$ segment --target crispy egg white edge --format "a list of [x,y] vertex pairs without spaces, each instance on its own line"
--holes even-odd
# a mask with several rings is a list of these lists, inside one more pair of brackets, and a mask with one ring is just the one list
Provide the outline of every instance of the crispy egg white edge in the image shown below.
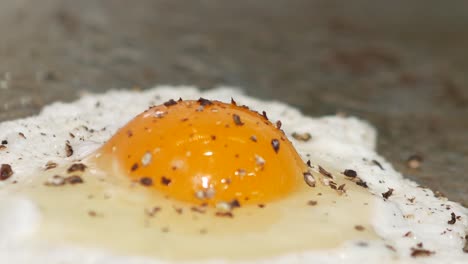
[[[54,103],[44,108],[38,116],[0,123],[0,140],[8,139],[7,149],[0,152],[0,163],[11,164],[15,174],[8,180],[0,183],[0,263],[78,263],[82,264],[101,263],[166,263],[165,261],[131,256],[121,256],[104,250],[83,248],[71,246],[30,245],[26,238],[38,228],[41,215],[33,201],[23,196],[9,194],[8,187],[13,180],[28,182],[35,171],[40,170],[49,160],[61,164],[82,158],[96,149],[114,134],[116,130],[149,106],[159,104],[170,99],[195,99],[202,97],[229,102],[232,96],[239,104],[245,104],[258,111],[266,110],[271,121],[281,120],[287,136],[294,132],[309,132],[313,137],[308,143],[291,140],[302,156],[312,150],[322,161],[335,164],[337,170],[354,169],[369,186],[369,191],[375,195],[376,202],[372,224],[382,240],[369,243],[369,247],[358,247],[351,241],[339,248],[333,250],[296,253],[269,258],[255,263],[303,263],[313,261],[317,263],[335,263],[340,260],[349,263],[371,262],[390,263],[467,263],[468,256],[461,251],[468,226],[468,210],[456,203],[436,198],[431,190],[419,187],[415,182],[405,179],[384,159],[375,152],[376,132],[368,123],[353,117],[332,116],[319,118],[304,117],[298,110],[280,102],[259,100],[245,95],[239,90],[225,86],[203,92],[191,87],[161,86],[141,92],[120,90],[98,95],[89,94],[72,103]],[[411,248],[423,241],[424,248],[437,252],[432,257],[410,258]],[[74,149],[74,155],[66,159],[65,148],[66,139]],[[462,217],[455,225],[448,225],[451,211]],[[390,188],[396,189],[394,194],[385,202],[381,195]],[[442,203],[450,206],[451,210],[433,213],[431,208],[439,208]],[[370,160],[376,160],[383,166],[384,170],[372,164]],[[414,234],[412,238],[402,237],[408,230]],[[390,252],[384,245],[392,245],[397,253]],[[417,197],[413,205],[406,200],[412,197]],[[203,263],[221,263],[225,260],[213,260]],[[445,235],[440,234],[448,228],[452,230]],[[410,213],[413,218],[403,218]],[[68,136],[71,131],[75,138]],[[20,131],[26,138],[19,136]]]

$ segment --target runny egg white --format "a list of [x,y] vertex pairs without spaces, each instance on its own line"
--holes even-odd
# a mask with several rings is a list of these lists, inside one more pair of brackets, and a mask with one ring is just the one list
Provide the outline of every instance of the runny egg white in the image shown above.
[[311,118],[286,105],[276,102],[267,102],[246,96],[234,89],[222,88],[201,92],[192,88],[160,87],[143,92],[115,91],[100,95],[88,95],[71,104],[56,103],[45,108],[39,116],[0,124],[0,162],[2,166],[0,188],[0,263],[234,263],[334,263],[338,262],[429,263],[466,263],[468,256],[464,251],[468,221],[467,209],[442,197],[435,197],[432,191],[402,178],[384,159],[375,153],[375,132],[367,123],[353,118],[335,117]]

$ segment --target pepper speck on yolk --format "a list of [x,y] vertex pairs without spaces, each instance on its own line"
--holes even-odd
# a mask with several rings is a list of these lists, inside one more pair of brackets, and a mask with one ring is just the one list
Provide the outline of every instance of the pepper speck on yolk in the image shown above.
[[250,110],[243,106],[201,99],[197,101],[169,101],[162,105],[152,107],[136,117],[122,128],[99,150],[99,164],[113,164],[111,168],[117,168],[118,173],[128,176],[134,181],[164,194],[171,198],[197,205],[201,204],[216,205],[222,202],[229,203],[236,201],[243,204],[268,202],[285,196],[293,192],[303,182],[302,173],[307,169],[298,154],[282,131],[267,120],[266,116]]

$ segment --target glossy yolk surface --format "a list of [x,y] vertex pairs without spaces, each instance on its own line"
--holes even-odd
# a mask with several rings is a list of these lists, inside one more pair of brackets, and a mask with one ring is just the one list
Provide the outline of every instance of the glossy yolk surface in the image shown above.
[[291,193],[303,182],[302,175],[306,168],[300,157],[282,131],[270,122],[266,117],[245,107],[214,101],[202,99],[196,101],[169,101],[162,105],[153,107],[139,115],[118,131],[99,151],[98,165],[115,171],[146,187],[166,194],[169,198],[192,203],[197,205],[204,204],[216,206],[222,204],[229,205],[266,202],[283,197]]

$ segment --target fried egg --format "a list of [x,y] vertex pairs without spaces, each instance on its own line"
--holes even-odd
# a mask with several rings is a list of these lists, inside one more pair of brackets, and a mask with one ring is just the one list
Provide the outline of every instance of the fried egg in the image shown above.
[[400,263],[466,263],[468,255],[465,251],[468,209],[443,197],[436,197],[432,191],[405,179],[375,152],[376,132],[369,124],[356,118],[335,116],[312,118],[285,104],[252,98],[235,89],[223,87],[203,92],[189,87],[159,87],[145,91],[113,91],[100,95],[87,95],[72,104],[56,103],[48,106],[37,116],[0,124],[0,233],[0,263],[306,263],[367,262]]

